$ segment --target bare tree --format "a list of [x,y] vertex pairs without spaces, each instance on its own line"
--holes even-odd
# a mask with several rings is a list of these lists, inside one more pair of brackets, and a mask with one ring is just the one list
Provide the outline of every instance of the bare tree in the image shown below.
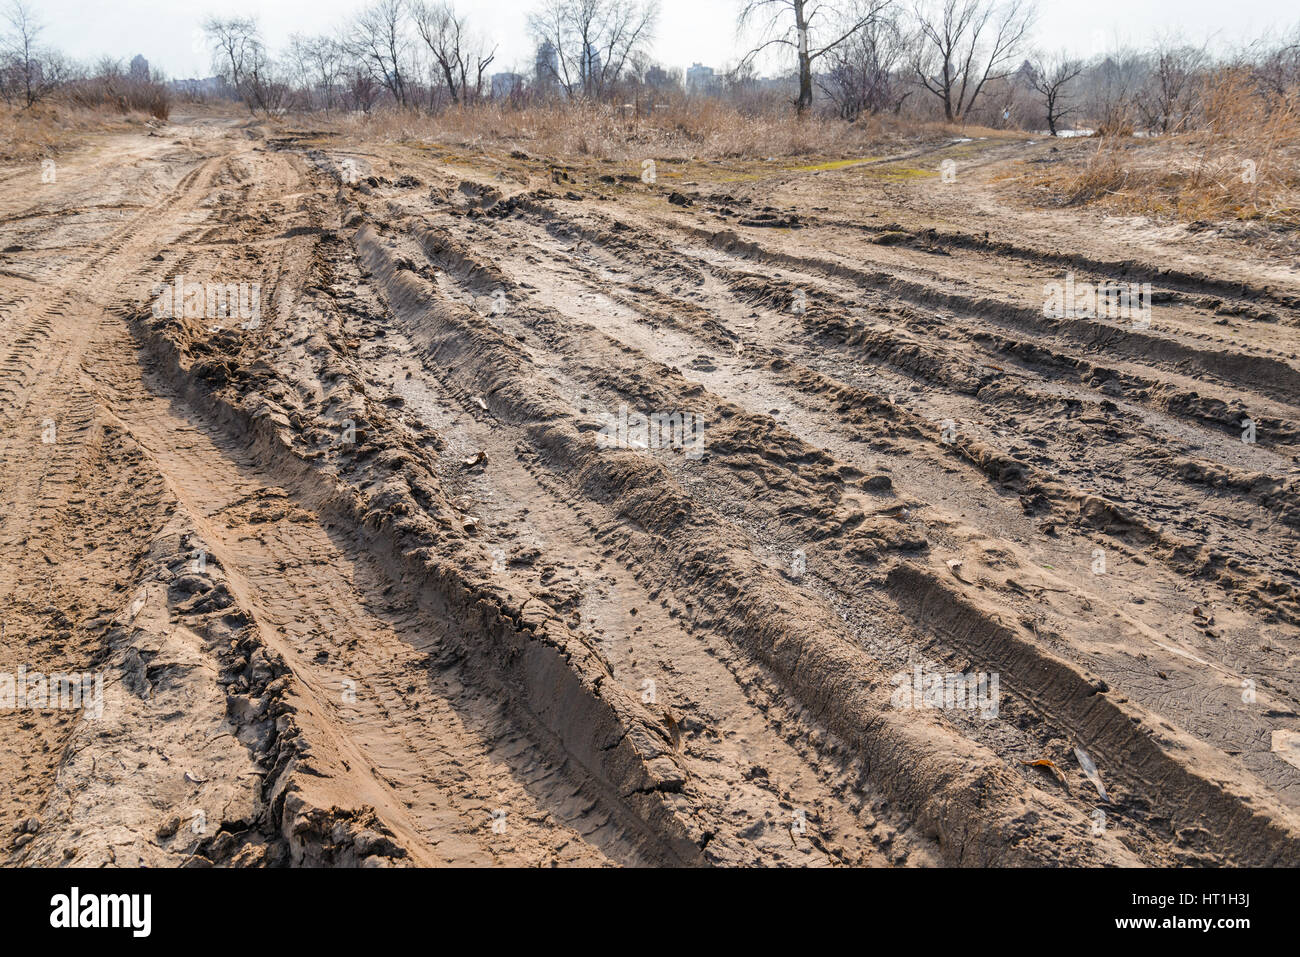
[[257,25],[252,18],[237,18],[223,19],[211,17],[204,22],[203,29],[213,53],[213,68],[230,86],[238,88],[243,80],[252,46],[257,43]]
[[1132,132],[1136,97],[1145,81],[1148,70],[1146,59],[1137,53],[1117,46],[1098,63],[1088,78],[1090,88],[1087,107],[1091,122],[1099,133],[1109,135],[1121,135]]
[[946,121],[952,122],[963,118],[970,112],[988,81],[1010,75],[1014,61],[1033,21],[1034,9],[1030,0],[1005,0],[1001,5],[988,0],[937,0],[926,3],[918,2],[914,8],[919,34],[912,65],[921,85],[941,101]]
[[459,104],[470,98],[479,98],[483,92],[483,80],[486,70],[495,58],[495,46],[489,51],[470,36],[464,17],[458,16],[450,2],[427,3],[422,0],[414,0],[412,14],[417,32],[427,47],[442,75],[452,101]]
[[407,8],[406,0],[378,0],[356,18],[348,47],[353,55],[365,62],[400,107],[407,108],[410,104],[410,82],[408,73],[409,47],[406,18]]
[[5,77],[3,82],[5,101],[21,101],[26,109],[48,96],[67,76],[69,71],[62,57],[39,46],[39,37],[44,28],[28,5],[20,0],[11,0],[3,14],[8,28],[1,39]]
[[1136,96],[1136,105],[1148,130],[1170,133],[1182,127],[1193,109],[1195,92],[1195,78],[1204,69],[1208,58],[1205,50],[1177,44],[1163,38],[1157,43],[1151,58],[1149,78]]
[[203,28],[214,51],[214,68],[238,94],[253,113],[259,110],[268,115],[280,108],[287,93],[287,85],[275,75],[275,66],[268,55],[256,19],[235,17],[226,19],[210,17],[205,22]]
[[383,87],[374,76],[367,64],[358,61],[345,68],[344,79],[345,96],[350,108],[369,114],[383,91]]
[[659,9],[657,0],[544,0],[543,4],[528,18],[530,30],[539,45],[550,44],[555,54],[555,64],[538,64],[550,74],[537,77],[539,84],[557,83],[571,97],[597,98],[603,96],[645,50],[652,39]]
[[1238,65],[1249,68],[1257,85],[1275,103],[1284,100],[1290,91],[1300,84],[1300,24],[1289,35],[1276,44],[1266,47],[1261,43],[1252,44],[1252,49],[1238,60]]
[[852,3],[840,3],[833,0],[746,0],[738,18],[738,31],[756,31],[756,44],[746,55],[745,60],[750,61],[769,48],[784,48],[795,52],[799,79],[799,92],[796,102],[797,111],[802,115],[813,103],[813,67],[820,59],[838,48],[862,29],[881,16],[894,0],[864,0]]
[[288,55],[298,83],[310,100],[314,101],[313,93],[318,94],[322,107],[328,112],[335,106],[344,74],[346,56],[341,44],[333,38],[324,36],[306,37],[296,34],[291,36]]
[[1030,65],[1029,81],[1031,85],[1043,98],[1050,135],[1054,137],[1058,136],[1058,122],[1078,111],[1078,106],[1067,100],[1065,87],[1082,73],[1084,66],[1082,61],[1069,58],[1062,53],[1051,57],[1036,56]]
[[852,121],[863,112],[876,113],[886,109],[896,110],[911,92],[898,89],[897,71],[907,52],[909,40],[901,26],[897,9],[885,4],[876,4],[878,11],[859,30],[827,54],[828,68],[817,84],[833,100],[843,118]]

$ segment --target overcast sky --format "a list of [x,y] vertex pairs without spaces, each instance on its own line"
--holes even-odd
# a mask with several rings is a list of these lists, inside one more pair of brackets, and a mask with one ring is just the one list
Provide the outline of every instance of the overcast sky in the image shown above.
[[[208,13],[257,15],[273,52],[282,46],[292,32],[331,32],[364,4],[359,0],[68,0],[34,0],[29,4],[46,24],[44,40],[78,60],[92,61],[107,53],[127,60],[138,52],[173,79],[211,73],[199,26]],[[1140,44],[1158,34],[1177,34],[1191,41],[1233,45],[1270,33],[1277,35],[1300,23],[1300,5],[1293,0],[1092,0],[1085,2],[1040,0],[1035,42],[1043,48],[1089,55],[1109,49],[1116,40]],[[734,30],[739,0],[663,0],[654,49],[654,58],[669,66],[688,66],[696,61],[720,68],[744,52]],[[528,67],[532,58],[525,19],[536,0],[459,0],[456,8],[468,14],[471,24],[500,46],[495,68]]]

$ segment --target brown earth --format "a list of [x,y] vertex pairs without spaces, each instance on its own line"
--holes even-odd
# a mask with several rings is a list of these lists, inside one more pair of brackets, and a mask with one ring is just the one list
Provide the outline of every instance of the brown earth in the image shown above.
[[[0,169],[0,673],[103,674],[102,710],[0,707],[0,832],[10,864],[1059,865],[1300,864],[1300,562],[1299,265],[1233,233],[1018,206],[1006,171],[1051,149],[1022,139],[984,140],[853,162],[601,163],[416,143],[349,143],[324,134],[191,116],[153,130],[88,137],[45,185],[34,166]],[[1043,317],[1044,285],[1075,279],[1152,283],[1151,327],[1110,319]],[[158,289],[175,281],[261,284],[260,319],[155,315]],[[703,416],[704,449],[608,447],[599,429],[620,410]],[[929,674],[997,677],[996,709],[904,706],[914,668]]]

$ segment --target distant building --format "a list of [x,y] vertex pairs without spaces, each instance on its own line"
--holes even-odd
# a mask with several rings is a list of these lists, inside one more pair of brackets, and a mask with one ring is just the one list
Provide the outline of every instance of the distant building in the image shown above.
[[507,98],[518,94],[522,91],[525,79],[523,75],[512,72],[502,72],[491,75],[491,81],[490,92],[492,99],[498,99]]
[[672,73],[658,66],[652,66],[645,72],[644,82],[649,86],[656,89],[666,89],[671,88],[677,85],[676,79]]
[[705,66],[697,62],[686,71],[686,85],[688,93],[704,95],[715,93],[721,88],[721,77],[710,67]]
[[227,97],[229,93],[225,82],[221,77],[213,76],[201,79],[193,78],[169,81],[166,85],[169,90],[181,95],[193,97]]
[[[799,86],[799,74],[791,72],[790,74],[759,78],[756,82],[759,89],[783,92],[797,93]],[[818,92],[818,84],[814,82],[813,88],[815,98]]]
[[129,70],[129,76],[131,80],[143,82],[147,82],[150,78],[150,70],[148,61],[142,55],[138,54],[130,61]]
[[559,63],[558,50],[548,41],[543,41],[538,47],[536,52],[534,76],[534,89],[543,94],[553,92],[559,84]]

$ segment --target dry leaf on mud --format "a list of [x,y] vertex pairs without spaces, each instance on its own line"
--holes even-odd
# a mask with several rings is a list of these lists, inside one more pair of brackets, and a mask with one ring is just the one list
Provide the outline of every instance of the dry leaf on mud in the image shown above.
[[1026,761],[1022,762],[1025,766],[1046,768],[1051,771],[1061,784],[1068,789],[1068,783],[1063,773],[1051,759],[1038,759],[1031,761]]
[[681,738],[681,732],[680,725],[676,718],[670,709],[664,706],[663,711],[664,718],[671,742],[674,750],[680,750]]

